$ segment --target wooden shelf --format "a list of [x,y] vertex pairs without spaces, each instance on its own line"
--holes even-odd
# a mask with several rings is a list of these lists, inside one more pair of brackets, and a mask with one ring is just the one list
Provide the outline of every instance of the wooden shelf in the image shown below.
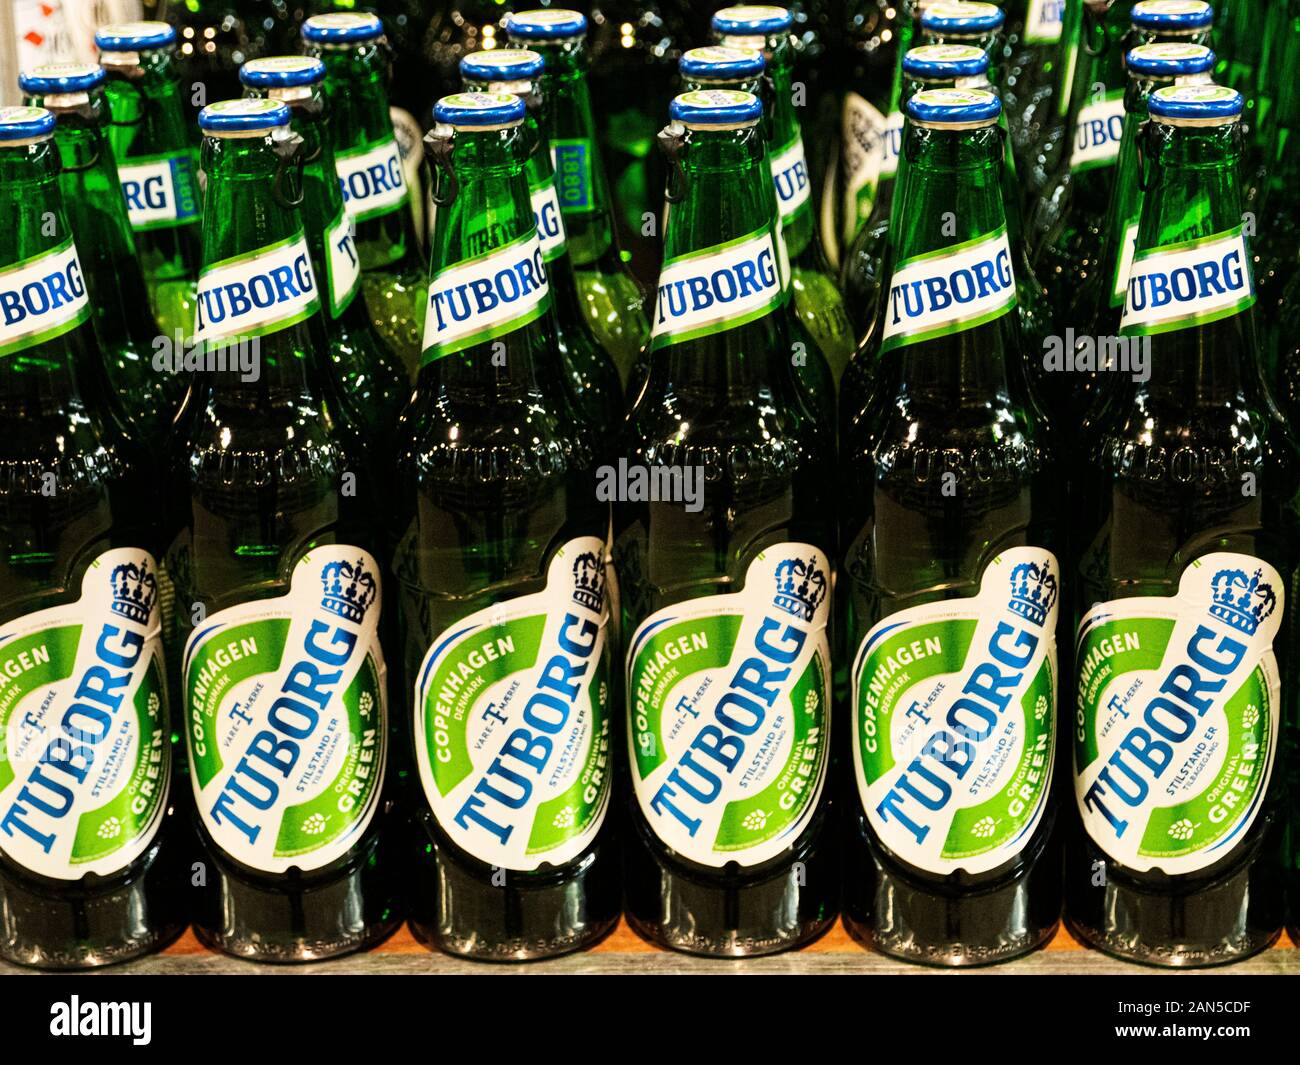
[[[430,951],[416,941],[405,926],[371,952],[319,963],[296,966],[269,966],[233,959],[209,951],[188,931],[163,953],[98,972],[173,975],[236,973],[271,975],[316,974],[445,974],[540,973],[597,975],[703,973],[830,974],[870,973],[916,975],[939,971],[895,960],[863,950],[838,923],[818,941],[798,951],[768,957],[739,960],[695,958],[661,950],[640,939],[624,922],[609,937],[588,951],[552,960],[518,965],[492,965],[468,961]],[[1162,971],[1118,961],[1082,946],[1063,927],[1046,947],[1018,961],[975,971],[987,973],[1056,974],[1157,974]],[[1300,974],[1300,954],[1285,934],[1273,949],[1227,968],[1199,971],[1262,974]],[[32,972],[0,963],[0,973]]]

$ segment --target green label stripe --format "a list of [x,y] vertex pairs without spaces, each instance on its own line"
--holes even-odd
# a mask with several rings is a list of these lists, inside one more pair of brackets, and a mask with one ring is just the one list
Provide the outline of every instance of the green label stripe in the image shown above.
[[584,834],[601,814],[611,783],[610,763],[610,718],[607,705],[609,686],[608,655],[602,655],[597,665],[589,691],[589,712],[600,725],[598,734],[593,730],[592,741],[582,771],[568,791],[539,805],[532,826],[527,847],[527,854],[545,853],[556,848],[568,840]]
[[663,732],[664,700],[680,681],[696,673],[728,664],[743,623],[743,614],[725,614],[689,619],[669,625],[649,638],[633,662],[628,698],[634,730],[636,769],[641,780],[646,779],[667,758]]
[[[341,699],[348,716],[348,731],[351,741],[347,755],[334,780],[313,800],[284,810],[274,852],[277,859],[315,852],[342,836],[352,828],[361,812],[367,810],[369,799],[381,777],[384,740],[380,709],[383,695],[377,666],[372,655],[367,654],[364,663]],[[341,800],[349,802],[347,810],[340,810]]]
[[[327,294],[331,319],[338,319],[351,304],[361,289],[360,271],[358,270],[355,280],[339,302],[335,300],[335,291],[337,284],[332,247],[327,244],[323,251],[323,257],[325,269]],[[340,205],[339,213],[325,229],[325,238],[328,243],[347,217],[346,206]]]
[[1149,857],[1172,858],[1195,854],[1206,849],[1242,824],[1241,815],[1250,808],[1265,780],[1270,757],[1270,719],[1277,709],[1271,705],[1268,687],[1262,669],[1256,668],[1247,681],[1225,706],[1228,734],[1225,741],[1227,750],[1222,768],[1196,796],[1175,805],[1152,810],[1138,853]]
[[1080,646],[1076,673],[1077,713],[1074,730],[1076,773],[1080,773],[1097,759],[1099,751],[1094,725],[1103,708],[1097,703],[1112,680],[1130,673],[1157,670],[1162,662],[1175,626],[1173,618],[1125,618],[1097,625],[1089,630]]
[[912,627],[904,626],[898,633],[885,639],[868,654],[857,687],[858,746],[864,774],[869,787],[895,767],[891,734],[892,719],[899,699],[917,683],[937,675],[957,672],[964,664],[977,627],[975,619],[947,619]]
[[981,804],[956,810],[941,856],[954,861],[987,853],[1012,843],[1036,814],[1050,780],[1054,747],[1055,680],[1048,660],[1044,661],[1021,700],[1024,741],[1017,768],[997,795]]
[[74,669],[82,625],[69,625],[39,631],[0,646],[0,792],[8,787],[15,775],[7,747],[8,722],[15,708],[30,694],[69,677]]
[[166,744],[165,684],[160,667],[160,656],[155,654],[133,699],[133,707],[137,720],[140,745],[130,779],[110,802],[79,817],[69,862],[74,865],[88,863],[107,856],[139,838],[139,830],[150,823],[159,805],[166,797],[167,759],[171,756]]
[[[290,626],[288,618],[267,618],[223,629],[203,641],[192,656],[186,678],[187,720],[192,769],[201,792],[222,769],[217,733],[223,727],[217,716],[224,694],[242,681],[257,674],[271,673],[279,668]],[[223,665],[217,658],[223,655],[228,659]]]
[[[747,799],[728,803],[722,816],[714,846],[717,851],[744,851],[777,836],[792,824],[800,823],[802,812],[814,798],[828,737],[822,723],[827,719],[827,709],[822,704],[827,687],[828,668],[817,653],[791,691],[790,702],[785,711],[792,715],[794,727],[791,751],[781,772],[763,791]],[[783,723],[778,717],[769,724],[772,729],[780,728]],[[781,817],[771,817],[779,810]]]
[[[423,710],[428,758],[435,784],[441,796],[446,796],[474,770],[468,746],[466,719],[480,693],[506,677],[535,666],[544,630],[547,615],[538,614],[483,628],[463,637],[442,659],[426,690]],[[438,743],[438,737],[445,737],[445,743]]]

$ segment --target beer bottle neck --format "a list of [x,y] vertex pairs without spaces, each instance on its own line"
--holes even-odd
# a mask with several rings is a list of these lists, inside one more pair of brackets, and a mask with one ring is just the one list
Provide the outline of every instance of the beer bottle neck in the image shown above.
[[1107,8],[1080,4],[1084,11],[1066,128],[1070,138],[1063,154],[1063,164],[1074,176],[1080,209],[1100,214],[1105,211],[1113,168],[1116,163],[1123,120],[1123,96],[1127,82],[1124,60],[1124,39],[1128,31],[1133,0],[1115,0]]
[[189,142],[185,114],[174,56],[168,49],[140,53],[137,66],[107,65],[108,79],[105,86],[111,117],[112,137],[130,146],[132,156],[185,149]]
[[336,147],[341,150],[356,148],[393,135],[388,106],[388,64],[387,55],[380,43],[376,41],[345,48],[327,47],[309,48],[308,52],[323,61],[327,70],[326,88],[336,132]]
[[[440,281],[456,270],[535,237],[536,227],[531,204],[526,158],[531,139],[527,126],[523,125],[481,131],[460,129],[455,132],[447,164],[455,179],[440,166],[435,176],[438,198],[454,195],[450,203],[438,202],[432,241],[430,303],[427,313],[443,323],[469,312],[479,280],[473,277],[445,292]],[[513,292],[521,308],[529,302],[514,280],[521,275],[515,272],[509,292],[494,292],[489,302],[502,312],[495,327],[480,338],[469,336],[447,353],[434,349],[426,350],[416,389],[423,401],[437,397],[487,405],[522,399],[540,392],[554,393],[560,382],[558,361],[547,338],[546,313],[513,328],[503,298]]]
[[1157,327],[1140,330],[1151,335],[1150,381],[1144,386],[1148,391],[1169,393],[1190,403],[1235,395],[1245,383],[1258,380],[1258,351],[1248,255],[1241,253],[1242,199],[1238,181],[1243,129],[1238,123],[1197,127],[1175,126],[1151,121],[1142,137],[1145,191],[1128,292],[1126,323],[1135,308],[1150,317],[1153,307],[1177,308],[1177,313],[1162,311]]
[[[221,338],[225,359],[218,358],[218,345],[208,343],[203,378],[229,401],[259,403],[315,394],[314,358],[319,342],[319,285],[307,263],[289,261],[294,243],[305,242],[303,221],[292,200],[299,187],[291,143],[280,136],[264,133],[243,137],[204,137],[201,165],[207,180],[203,220],[203,266],[199,287],[199,333]],[[247,366],[251,351],[256,353],[256,380],[250,381]]]
[[[1013,269],[1010,261],[1002,264],[994,249],[1006,240],[1006,220],[1002,192],[1001,173],[1005,134],[997,124],[969,130],[927,127],[909,121],[901,155],[890,229],[892,261],[886,316],[921,298],[928,280],[907,282],[906,270],[936,258],[953,258],[987,245],[996,264],[996,274],[984,278],[986,285],[1007,280]],[[1007,385],[1007,357],[1017,351],[1015,313],[1004,313],[983,324],[972,325],[948,311],[937,320],[951,322],[929,339],[886,345],[881,365],[895,385],[943,404],[958,397],[1004,390]],[[946,303],[941,296],[933,301],[947,308],[981,292],[979,267],[961,269],[975,279],[969,294],[958,279],[947,277],[952,290]],[[950,275],[943,267],[937,273]]]
[[[6,222],[0,229],[0,273],[7,273],[50,256],[51,274],[58,270],[57,286],[29,283],[5,293],[6,317],[35,322],[39,316],[66,323],[69,315],[54,308],[54,303],[71,304],[71,286],[84,283],[74,270],[62,269],[69,252],[58,252],[73,241],[64,211],[58,176],[59,166],[58,149],[52,138],[31,144],[0,147],[0,215]],[[41,327],[33,326],[0,349],[0,414],[19,416],[54,409],[78,394],[77,373],[99,354],[86,322],[43,341]]]

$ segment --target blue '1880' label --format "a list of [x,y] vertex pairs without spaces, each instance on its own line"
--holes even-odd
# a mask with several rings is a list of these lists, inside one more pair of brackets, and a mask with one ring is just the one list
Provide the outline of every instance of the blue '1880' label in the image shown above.
[[585,140],[574,140],[558,139],[551,143],[556,186],[561,207],[566,212],[583,212],[593,209],[591,144]]
[[1011,311],[1016,306],[1016,288],[1005,225],[994,232],[954,246],[901,262],[891,278],[883,332],[883,349],[921,342],[970,329],[994,320]]
[[1226,232],[1149,250],[1136,255],[1128,275],[1121,333],[1128,335],[1155,334],[1193,327],[1229,317],[1251,306],[1255,300],[1249,255],[1241,226]]

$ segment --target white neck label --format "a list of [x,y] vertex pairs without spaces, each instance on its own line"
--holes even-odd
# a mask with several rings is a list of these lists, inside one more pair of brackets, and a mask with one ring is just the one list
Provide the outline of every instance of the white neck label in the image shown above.
[[794,217],[810,200],[811,190],[802,136],[797,135],[788,145],[773,156],[770,164],[782,222],[788,224]]
[[192,156],[187,151],[140,160],[124,160],[117,169],[132,228],[135,232],[199,222],[200,205],[196,190]]
[[1118,158],[1125,114],[1122,90],[1109,92],[1101,101],[1088,103],[1080,109],[1075,129],[1073,149],[1071,159],[1071,169],[1076,171],[1112,165]]
[[549,263],[564,254],[567,246],[562,211],[553,174],[538,186],[530,190],[530,199],[543,256]]
[[1121,331],[1125,335],[1155,334],[1194,327],[1235,315],[1255,303],[1249,255],[1240,225],[1230,231],[1143,252],[1135,256],[1128,277]]
[[70,238],[56,248],[0,272],[0,356],[8,355],[67,333],[89,317],[91,312],[81,267],[74,242]]
[[250,338],[271,334],[303,321],[319,309],[319,295],[307,245],[300,231],[295,236],[245,255],[220,262],[202,271],[198,283],[195,340],[209,343],[233,337]]
[[396,141],[390,137],[375,143],[339,153],[336,158],[336,170],[347,208],[354,219],[359,222],[394,211],[407,203],[408,193],[400,153]]
[[1065,4],[1065,0],[1030,0],[1024,31],[1024,41],[1028,44],[1052,44],[1059,41],[1062,31]]

